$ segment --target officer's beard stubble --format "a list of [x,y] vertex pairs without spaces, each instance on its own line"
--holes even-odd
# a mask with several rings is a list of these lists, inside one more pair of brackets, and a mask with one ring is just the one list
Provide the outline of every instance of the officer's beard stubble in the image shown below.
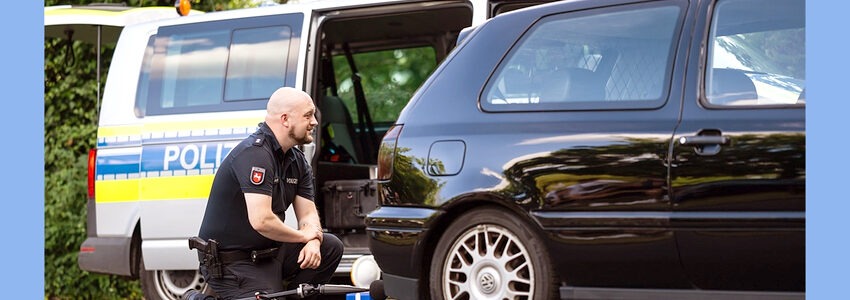
[[312,142],[313,138],[309,130],[305,130],[302,135],[298,136],[295,132],[295,128],[290,128],[288,135],[289,137],[297,142],[297,144],[303,145],[304,144],[308,144]]

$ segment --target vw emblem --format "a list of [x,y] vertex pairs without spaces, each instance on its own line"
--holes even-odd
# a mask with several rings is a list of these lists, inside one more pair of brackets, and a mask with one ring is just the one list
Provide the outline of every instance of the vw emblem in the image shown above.
[[488,273],[485,273],[481,275],[479,279],[479,283],[482,289],[485,293],[492,293],[496,288],[496,286],[495,279],[492,274]]

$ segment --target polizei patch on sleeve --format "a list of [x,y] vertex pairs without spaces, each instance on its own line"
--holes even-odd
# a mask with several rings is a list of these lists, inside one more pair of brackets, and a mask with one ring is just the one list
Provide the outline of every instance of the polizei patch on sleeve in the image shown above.
[[265,170],[264,168],[256,167],[252,167],[251,178],[251,182],[256,185],[259,185],[263,183],[265,176]]

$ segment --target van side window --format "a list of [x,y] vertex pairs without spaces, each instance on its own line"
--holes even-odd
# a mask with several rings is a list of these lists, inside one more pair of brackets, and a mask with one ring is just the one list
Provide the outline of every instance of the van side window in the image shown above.
[[233,35],[233,40],[230,50],[230,54],[225,82],[225,101],[233,101],[257,99],[267,99],[285,80],[286,73],[280,71],[286,69],[287,57],[289,53],[291,30],[288,26],[275,26],[271,27],[234,30]]
[[298,54],[297,48],[303,14],[289,14],[281,16],[272,16],[167,26],[160,28],[156,38],[147,94],[147,115],[154,115],[262,109],[270,95],[279,87],[295,85],[295,72]]
[[161,107],[166,108],[218,104],[221,100],[221,92],[223,88],[223,76],[226,70],[230,32],[225,30],[211,32],[178,34],[172,35],[169,39],[165,51],[165,63],[161,75],[162,87],[159,94]]
[[146,112],[150,78],[150,72],[154,49],[155,36],[151,36],[148,41],[145,51],[140,74],[137,86],[134,112],[135,116],[141,118],[145,116]]
[[[729,0],[717,1],[714,11],[708,45],[708,59],[705,77],[705,99],[710,105],[723,106],[780,105],[805,105],[805,10],[803,1]],[[792,9],[768,10],[764,7],[792,7]],[[757,20],[752,22],[741,22],[741,16],[747,16],[747,20]]]
[[665,102],[672,69],[673,56],[678,38],[684,10],[678,2],[657,2],[650,4],[626,5],[555,15],[541,19],[514,47],[491,78],[483,94],[482,107],[488,111],[514,111],[643,108],[660,107]]

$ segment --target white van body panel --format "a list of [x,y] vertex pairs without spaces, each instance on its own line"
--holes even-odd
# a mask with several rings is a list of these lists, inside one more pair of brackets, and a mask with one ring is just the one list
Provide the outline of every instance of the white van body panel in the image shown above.
[[156,28],[152,23],[126,27],[123,34],[119,39],[116,48],[120,47],[123,51],[114,51],[109,74],[122,74],[118,76],[107,76],[100,112],[99,127],[123,125],[139,125],[141,121],[134,113],[134,108],[140,72],[148,41],[151,36],[156,33]]
[[[110,224],[113,226],[98,226],[98,232],[99,236],[110,237],[131,237],[135,228],[136,221],[140,218],[140,206],[138,202],[118,202],[116,203],[104,203],[98,205],[97,220],[98,224]],[[134,220],[134,222],[128,222],[128,220]]]

